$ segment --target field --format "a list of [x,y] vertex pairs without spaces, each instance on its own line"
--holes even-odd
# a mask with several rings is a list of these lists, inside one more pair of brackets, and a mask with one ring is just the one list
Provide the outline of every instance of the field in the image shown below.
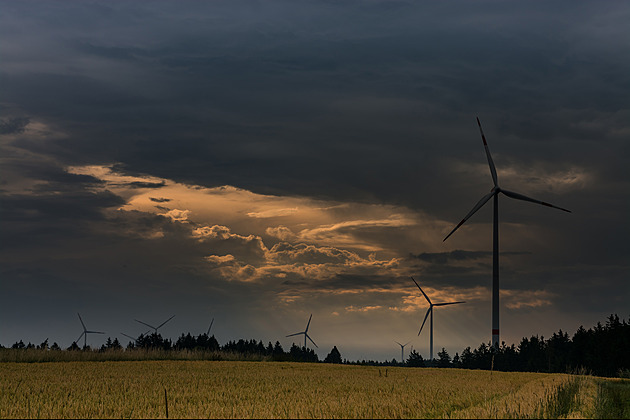
[[186,418],[404,418],[569,417],[591,417],[596,415],[599,388],[594,378],[559,374],[511,373],[451,369],[387,368],[325,364],[225,361],[106,361],[94,362],[0,363],[0,418],[23,418],[166,418]]

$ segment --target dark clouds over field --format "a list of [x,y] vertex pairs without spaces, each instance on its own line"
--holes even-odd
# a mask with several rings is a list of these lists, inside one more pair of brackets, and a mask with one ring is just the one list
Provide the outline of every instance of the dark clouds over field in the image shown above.
[[[426,308],[408,277],[413,274],[438,300],[461,299],[469,303],[436,311],[436,344],[454,352],[490,339],[491,207],[484,208],[444,244],[441,240],[492,186],[475,117],[481,118],[502,186],[572,210],[572,214],[501,198],[502,339],[512,342],[525,335],[590,326],[612,312],[628,317],[630,149],[630,60],[629,7],[623,2],[528,3],[524,2],[285,1],[257,2],[0,2],[0,7],[0,154],[1,344],[8,345],[20,338],[40,343],[47,337],[66,346],[81,332],[76,312],[80,310],[89,327],[114,335],[142,333],[132,318],[158,323],[177,314],[164,333],[203,332],[214,316],[217,339],[258,338],[291,344],[284,336],[301,328],[313,312],[312,336],[323,350],[337,344],[344,357],[392,358],[398,354],[393,341],[414,338]],[[412,344],[427,356],[428,338],[423,335]]]

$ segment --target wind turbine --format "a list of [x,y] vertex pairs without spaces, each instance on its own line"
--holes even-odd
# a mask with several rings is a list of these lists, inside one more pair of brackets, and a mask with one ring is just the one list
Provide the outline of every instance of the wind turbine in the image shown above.
[[209,336],[210,332],[211,329],[214,321],[214,318],[213,318],[207,331],[207,334],[205,335]]
[[84,337],[84,348],[88,347],[87,346],[87,335],[91,333],[98,334],[104,334],[104,332],[94,331],[87,330],[87,329],[84,323],[81,318],[79,313],[77,313],[83,328],[83,332],[82,333],[75,342],[79,341],[81,337]]
[[479,201],[457,226],[445,237],[443,241],[447,239],[478,210],[494,196],[493,228],[493,261],[492,304],[492,346],[499,347],[499,257],[498,244],[499,240],[498,199],[499,193],[503,193],[510,198],[531,202],[558,209],[569,213],[572,211],[513,192],[500,188],[498,184],[497,172],[490,153],[479,119],[477,117],[477,122],[479,127],[492,177],[494,186],[490,192],[479,200]]
[[404,363],[404,347],[406,346],[411,342],[408,342],[405,344],[404,345],[396,341],[393,342],[397,343],[401,348],[401,363]]
[[165,325],[168,322],[173,318],[174,318],[175,315],[174,315],[168,319],[161,324],[159,326],[155,327],[144,322],[139,320],[135,319],[135,321],[147,326],[154,330],[154,331],[157,336],[158,329]]
[[288,335],[285,337],[289,337],[303,334],[304,336],[304,348],[306,348],[307,344],[306,338],[307,340],[307,338],[318,348],[317,344],[315,343],[307,333],[309,328],[310,323],[312,318],[312,314],[311,314],[305,330],[304,332],[300,332]]
[[121,332],[122,335],[132,340],[137,344],[138,338],[135,338],[131,336]]
[[419,336],[426,322],[428,316],[431,315],[430,326],[430,361],[433,362],[433,308],[439,306],[444,306],[456,304],[465,303],[464,301],[451,302],[445,303],[441,303],[433,304],[428,297],[424,292],[416,281],[411,277],[416,285],[420,290],[430,305],[426,313],[424,320],[420,329],[418,335]]

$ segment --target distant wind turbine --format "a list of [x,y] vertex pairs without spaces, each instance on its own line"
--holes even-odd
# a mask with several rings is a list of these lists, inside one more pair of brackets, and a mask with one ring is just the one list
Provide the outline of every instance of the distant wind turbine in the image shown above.
[[304,348],[306,348],[307,344],[306,338],[307,340],[307,338],[318,348],[317,344],[314,342],[308,334],[308,331],[312,317],[312,314],[311,314],[305,330],[304,332],[300,332],[288,335],[285,337],[289,337],[299,335],[304,335]]
[[210,332],[211,329],[214,321],[214,318],[213,318],[207,331],[207,334],[205,334],[209,336]]
[[430,361],[433,362],[433,308],[439,306],[444,306],[456,304],[465,303],[464,301],[451,302],[445,303],[441,303],[433,304],[431,301],[412,276],[412,279],[430,305],[426,313],[424,320],[418,334],[419,336],[426,322],[428,316],[431,315],[430,326]]
[[397,343],[401,348],[401,363],[404,363],[404,347],[408,345],[411,342],[408,342],[405,344],[404,345],[396,341],[393,342]]
[[81,337],[84,337],[84,348],[88,347],[87,346],[87,335],[90,334],[104,334],[104,332],[94,331],[87,330],[87,329],[78,312],[77,314],[83,327],[83,331],[81,334],[75,342],[79,341]]
[[144,322],[139,320],[135,319],[135,321],[147,326],[154,330],[154,331],[157,336],[158,330],[158,329],[165,325],[168,322],[176,316],[174,315],[168,319],[161,324],[159,326],[155,327]]
[[497,172],[490,153],[479,119],[477,117],[477,122],[479,127],[494,185],[490,193],[481,198],[473,208],[444,239],[444,241],[449,237],[477,211],[487,202],[494,197],[493,233],[493,261],[492,304],[492,345],[498,348],[499,344],[499,254],[498,248],[499,243],[498,197],[500,192],[504,194],[508,197],[519,200],[527,201],[554,208],[571,213],[569,210],[513,192],[500,188],[498,184]]

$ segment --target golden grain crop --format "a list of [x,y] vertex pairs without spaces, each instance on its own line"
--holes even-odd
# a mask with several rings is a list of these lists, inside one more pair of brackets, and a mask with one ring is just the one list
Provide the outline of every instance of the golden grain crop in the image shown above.
[[422,418],[447,417],[532,417],[546,393],[566,380],[567,375],[495,372],[447,369],[392,368],[299,363],[208,361],[121,361],[109,362],[0,363],[0,417],[23,418],[145,418],[166,417],[164,389],[167,390],[169,417],[176,418]]

